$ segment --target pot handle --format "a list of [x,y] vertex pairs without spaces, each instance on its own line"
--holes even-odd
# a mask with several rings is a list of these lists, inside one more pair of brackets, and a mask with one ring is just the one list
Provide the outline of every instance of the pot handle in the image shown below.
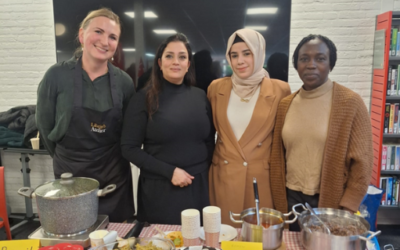
[[23,187],[18,190],[18,194],[19,194],[28,198],[35,198],[34,189],[30,187]]
[[234,219],[234,216],[240,216],[240,214],[238,214],[232,213],[230,210],[229,214],[230,212],[230,217],[231,221],[235,223],[239,223],[241,224],[244,222],[242,220],[238,220]]
[[285,222],[284,220],[285,224],[290,224],[294,223],[297,219],[297,214],[292,211],[288,212],[290,213],[284,214],[282,214],[286,217],[288,217],[293,214],[294,214],[295,218],[294,216],[294,219],[290,220],[285,220]]
[[301,214],[300,213],[296,211],[296,207],[297,207],[301,206],[304,210],[308,210],[307,209],[302,203],[298,203],[300,204],[293,205],[292,209],[293,213],[297,216]]
[[368,238],[361,236],[359,236],[359,239],[366,241],[369,241],[374,237],[380,234],[382,232],[380,231],[375,232],[369,231],[367,232],[370,234],[371,234]]
[[115,184],[111,184],[107,186],[103,189],[98,190],[97,195],[98,196],[105,196],[105,195],[114,191],[115,191],[116,187],[116,185]]

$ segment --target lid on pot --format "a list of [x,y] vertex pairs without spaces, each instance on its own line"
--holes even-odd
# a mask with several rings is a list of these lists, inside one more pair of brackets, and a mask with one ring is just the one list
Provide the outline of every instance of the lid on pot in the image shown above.
[[42,197],[47,198],[59,198],[63,197],[63,198],[75,196],[92,191],[98,189],[99,185],[98,181],[94,179],[82,177],[75,177],[70,173],[65,173],[61,175],[61,179],[57,179],[54,181],[48,182],[40,186],[35,189],[35,194]]

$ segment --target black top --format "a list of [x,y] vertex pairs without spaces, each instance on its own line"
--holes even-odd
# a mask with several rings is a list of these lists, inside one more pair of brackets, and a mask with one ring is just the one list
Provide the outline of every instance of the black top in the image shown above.
[[[74,72],[77,61],[74,57],[69,60],[58,63],[49,68],[43,78],[39,85],[38,90],[36,117],[37,126],[44,144],[49,153],[53,157],[55,149],[56,143],[62,140],[67,131],[71,119],[73,108],[74,80]],[[101,76],[92,81],[86,72],[83,69],[82,74],[83,107],[99,111],[104,111],[113,107],[108,73]],[[118,68],[111,65],[117,83],[116,88],[120,103],[122,107],[122,112],[126,109],[128,102],[135,91],[132,79],[124,72]]]
[[[162,90],[159,96],[159,107],[156,113],[152,115],[152,119],[149,120],[146,104],[146,90],[142,89],[131,99],[125,114],[121,143],[123,156],[141,169],[141,175],[154,179],[166,179],[171,180],[175,168],[178,167],[183,169],[193,176],[205,170],[197,167],[198,165],[209,166],[214,148],[214,138],[215,132],[212,121],[211,107],[205,93],[200,89],[182,84],[178,85],[170,83],[164,79],[162,86]],[[200,164],[207,160],[209,164]],[[141,150],[142,143],[144,148]]]

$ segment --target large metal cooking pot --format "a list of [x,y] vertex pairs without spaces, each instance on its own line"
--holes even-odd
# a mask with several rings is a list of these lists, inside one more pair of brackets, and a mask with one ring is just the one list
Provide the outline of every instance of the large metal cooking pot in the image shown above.
[[[262,241],[264,250],[270,250],[279,248],[281,246],[284,226],[286,224],[290,224],[296,221],[297,216],[292,220],[285,220],[285,218],[291,215],[292,211],[287,214],[283,214],[279,211],[267,208],[259,208],[260,221],[260,225],[262,225]],[[257,226],[256,208],[250,208],[243,211],[239,214],[237,214],[230,212],[230,218],[232,222],[242,224],[241,236],[243,241],[251,242],[255,242],[257,238],[258,230],[259,226]],[[241,220],[234,219],[234,216],[239,217],[239,215]]]
[[[377,235],[381,234],[381,231],[373,232],[369,231],[371,225],[363,218],[343,210],[328,208],[315,208],[314,211],[321,220],[325,222],[330,222],[342,227],[353,225],[358,227],[363,225],[366,229],[360,235],[344,236],[339,236],[311,230],[309,226],[314,226],[319,224],[318,220],[307,209],[303,204],[297,204],[292,207],[293,212],[298,215],[298,222],[301,228],[301,233],[302,245],[307,249],[341,250],[365,250],[367,242]],[[305,210],[299,213],[295,210],[300,206]],[[369,233],[371,235],[367,237]]]
[[107,185],[104,189],[99,190],[99,182],[95,179],[80,177],[73,177],[71,173],[63,173],[61,178],[53,181],[47,182],[39,186],[35,189],[27,187],[20,188],[17,192],[21,195],[30,198],[36,198],[40,222],[46,234],[53,236],[64,237],[83,234],[96,222],[98,214],[98,198],[116,190],[116,184]]

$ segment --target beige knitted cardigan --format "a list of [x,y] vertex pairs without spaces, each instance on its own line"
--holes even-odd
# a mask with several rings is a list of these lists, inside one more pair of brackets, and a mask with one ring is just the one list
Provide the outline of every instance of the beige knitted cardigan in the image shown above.
[[[327,208],[346,208],[356,212],[366,192],[371,179],[371,175],[373,166],[373,159],[372,136],[370,118],[365,105],[361,97],[351,90],[333,81],[333,88],[332,105],[327,138],[323,159],[323,163],[321,176],[320,197],[318,207]],[[282,130],[286,114],[294,97],[298,91],[280,101],[277,114],[270,163],[270,178],[272,194],[275,209],[285,213],[287,212],[286,180],[285,175],[286,171],[285,156],[285,151],[282,140]]]

